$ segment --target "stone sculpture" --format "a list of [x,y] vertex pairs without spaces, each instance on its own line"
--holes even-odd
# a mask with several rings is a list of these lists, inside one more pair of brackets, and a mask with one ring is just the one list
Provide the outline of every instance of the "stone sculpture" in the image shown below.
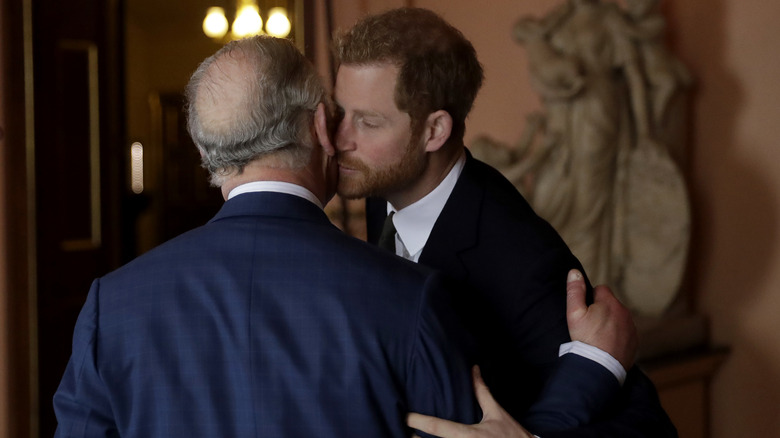
[[637,314],[657,316],[665,312],[677,296],[686,262],[690,229],[690,209],[685,184],[679,168],[684,134],[676,117],[692,79],[683,65],[668,52],[663,44],[664,18],[657,10],[658,0],[626,0],[625,7],[597,0],[570,0],[540,19],[522,17],[513,28],[514,39],[526,48],[533,87],[542,97],[544,112],[529,115],[522,138],[515,146],[502,145],[482,136],[470,146],[475,155],[497,166],[527,197],[537,212],[556,228],[583,264],[593,283],[608,283]]

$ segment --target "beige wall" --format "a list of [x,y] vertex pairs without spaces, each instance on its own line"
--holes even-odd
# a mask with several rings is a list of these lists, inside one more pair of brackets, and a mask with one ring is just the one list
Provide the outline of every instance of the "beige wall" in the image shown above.
[[775,82],[780,75],[780,58],[777,54],[780,30],[772,20],[780,14],[780,3],[754,0],[687,1],[675,1],[670,9],[679,54],[691,67],[699,81],[694,111],[694,133],[691,158],[691,186],[696,216],[692,269],[698,310],[711,317],[713,340],[733,346],[731,356],[715,379],[713,387],[713,436],[776,436],[780,427],[780,319],[775,316],[780,306],[780,239],[777,229],[780,201],[780,154],[774,146],[780,136],[777,120],[780,116],[780,89]]
[[[669,22],[672,49],[692,71],[697,81],[692,110],[688,174],[694,214],[689,283],[695,309],[710,318],[713,343],[731,345],[732,353],[714,379],[712,390],[712,436],[776,436],[780,427],[780,320],[780,236],[776,225],[780,218],[780,151],[775,145],[780,139],[780,85],[776,84],[780,77],[780,27],[776,25],[780,3],[757,0],[674,0],[663,4]],[[486,70],[486,82],[468,123],[467,140],[479,134],[488,134],[507,143],[518,139],[527,113],[539,108],[539,102],[529,84],[524,49],[513,42],[509,32],[514,21],[524,14],[540,15],[563,0],[493,0],[487,3],[462,0],[365,1],[335,0],[336,22],[350,24],[360,12],[373,12],[407,3],[436,10],[462,31],[474,44]]]

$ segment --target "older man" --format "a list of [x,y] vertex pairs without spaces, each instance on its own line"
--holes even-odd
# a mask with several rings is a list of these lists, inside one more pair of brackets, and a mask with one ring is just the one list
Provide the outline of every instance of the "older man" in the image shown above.
[[344,234],[331,224],[321,208],[334,194],[337,172],[327,126],[324,90],[313,68],[289,41],[265,36],[232,42],[202,63],[188,84],[189,130],[214,181],[227,201],[210,223],[173,239],[93,283],[74,332],[72,356],[53,402],[59,424],[56,437],[402,437],[410,434],[404,419],[410,409],[469,423],[476,419],[469,366],[458,343],[459,330],[437,275]]

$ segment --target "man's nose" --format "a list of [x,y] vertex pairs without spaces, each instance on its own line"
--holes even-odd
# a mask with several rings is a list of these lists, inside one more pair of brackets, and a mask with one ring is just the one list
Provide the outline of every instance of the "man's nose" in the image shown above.
[[335,143],[336,149],[339,151],[346,151],[355,149],[354,133],[349,124],[344,118],[339,123],[337,127]]

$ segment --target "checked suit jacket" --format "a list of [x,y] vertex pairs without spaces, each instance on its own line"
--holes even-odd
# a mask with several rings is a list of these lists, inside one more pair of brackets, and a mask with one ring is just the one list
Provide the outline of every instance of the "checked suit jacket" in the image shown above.
[[58,421],[57,437],[396,437],[409,436],[404,417],[410,410],[466,422],[478,421],[471,383],[470,365],[459,341],[462,331],[453,317],[449,293],[442,287],[441,276],[347,236],[331,224],[323,211],[305,199],[286,194],[265,192],[242,194],[228,201],[208,224],[177,237],[94,282],[74,330],[72,355],[53,402]]

